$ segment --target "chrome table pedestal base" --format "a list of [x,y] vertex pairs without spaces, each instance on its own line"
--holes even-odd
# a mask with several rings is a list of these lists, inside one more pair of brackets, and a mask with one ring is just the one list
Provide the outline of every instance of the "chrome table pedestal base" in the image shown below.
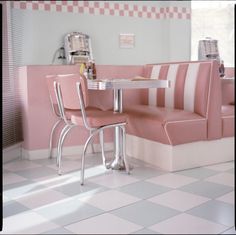
[[120,156],[119,158],[115,158],[110,164],[110,168],[114,170],[125,170],[125,166],[124,161]]

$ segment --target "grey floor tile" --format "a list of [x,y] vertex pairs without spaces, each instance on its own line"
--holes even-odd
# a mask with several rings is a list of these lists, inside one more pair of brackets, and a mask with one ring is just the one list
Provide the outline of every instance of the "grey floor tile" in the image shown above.
[[12,173],[12,171],[10,171],[4,168],[2,168],[2,172],[3,174],[8,173]]
[[98,215],[104,212],[103,210],[97,208],[81,202],[76,198],[69,198],[66,200],[61,200],[61,201],[54,204],[49,205],[42,208],[36,209],[34,211],[51,221],[61,226],[69,225],[69,224],[77,222],[81,220],[87,219],[87,218]]
[[163,174],[164,172],[160,170],[154,168],[148,167],[142,166],[144,167],[134,167],[131,172],[132,176],[133,177],[137,178],[141,180],[147,179],[153,177]]
[[44,159],[40,159],[34,160],[34,162],[42,166],[47,166],[48,165],[55,164],[56,166],[56,158],[48,158]]
[[146,201],[141,201],[125,207],[112,211],[111,213],[122,218],[130,221],[137,224],[147,227],[171,217],[177,215],[179,212],[173,209],[172,209],[159,205]]
[[212,200],[211,200],[186,212],[186,213],[200,217],[215,222],[228,226],[233,226],[234,224],[234,206],[230,204],[218,201]]
[[174,173],[179,174],[195,178],[199,179],[203,179],[208,177],[219,173],[218,171],[213,170],[205,168],[200,167],[198,168],[197,168],[186,170],[176,172]]
[[19,182],[15,182],[17,183],[3,185],[3,190],[6,191],[12,189],[13,189],[24,186],[30,185],[34,183],[34,181],[30,180],[27,179],[27,180]]
[[28,210],[30,209],[25,206],[13,200],[12,200],[10,201],[9,201],[3,204],[3,216],[4,218],[18,214]]
[[66,229],[62,227],[59,228],[42,233],[44,234],[73,234],[73,233]]
[[158,185],[144,181],[141,181],[134,183],[118,188],[116,189],[118,190],[127,193],[131,195],[142,199],[146,199],[165,192],[172,190],[171,188],[166,187],[159,185]]
[[22,197],[25,195],[33,193],[37,191],[45,189],[45,186],[37,184],[38,183],[28,180],[25,181],[13,184],[7,185],[3,187],[4,191],[4,195],[8,197],[9,198],[13,198],[11,199]]
[[36,168],[42,166],[38,164],[33,161],[22,159],[17,159],[6,163],[3,165],[3,169],[6,169],[12,172],[22,171],[23,170]]
[[159,233],[146,228],[145,228],[143,229],[142,229],[133,233],[134,234],[161,234]]
[[231,187],[227,186],[210,182],[204,181],[200,181],[184,186],[178,189],[187,192],[214,199],[215,198],[219,197],[227,193],[232,191],[234,189]]
[[48,176],[53,176],[57,175],[57,171],[55,171],[55,170],[45,166],[41,166],[43,167],[39,167],[31,169],[26,169],[22,171],[18,171],[17,174],[24,177],[28,179],[33,179],[40,178]]
[[65,184],[60,186],[54,187],[54,190],[62,193],[69,196],[83,196],[100,192],[105,191],[106,189],[105,187],[98,185],[89,181],[86,181],[83,186],[81,186],[80,181],[80,180],[77,181]]

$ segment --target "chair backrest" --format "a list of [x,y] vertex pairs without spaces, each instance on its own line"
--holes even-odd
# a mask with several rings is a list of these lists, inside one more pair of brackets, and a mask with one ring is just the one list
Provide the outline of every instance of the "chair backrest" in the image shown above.
[[59,108],[58,103],[55,92],[54,84],[54,80],[55,82],[57,77],[56,75],[46,75],[46,79],[47,85],[48,90],[51,104],[53,112],[58,116],[61,116]]
[[83,97],[84,106],[87,107],[88,105],[88,95],[87,80],[84,75],[78,74],[71,74],[69,75],[58,75],[56,79],[60,87],[60,89],[62,97],[63,105],[65,109],[71,109],[76,110],[81,109],[79,98],[76,85],[77,82],[80,82]]

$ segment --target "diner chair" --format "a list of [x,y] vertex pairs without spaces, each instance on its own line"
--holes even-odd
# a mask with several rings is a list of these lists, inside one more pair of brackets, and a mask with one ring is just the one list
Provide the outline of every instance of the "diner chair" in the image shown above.
[[[53,113],[57,118],[56,122],[54,124],[51,129],[50,133],[49,142],[49,158],[52,158],[52,147],[54,134],[58,126],[59,128],[60,124],[64,125],[63,129],[61,130],[59,140],[58,138],[57,151],[56,158],[57,166],[59,166],[59,154],[62,154],[58,152],[58,145],[62,143],[61,139],[66,131],[67,135],[71,128],[70,127],[69,122],[72,114],[73,114],[79,111],[80,110],[73,110],[65,109],[66,123],[64,119],[61,111],[58,104],[58,99],[55,92],[54,82],[56,78],[56,75],[48,75],[47,74],[46,79],[50,100],[51,108]],[[91,147],[92,153],[95,153],[93,143],[91,143]],[[58,169],[58,173],[60,176],[61,172],[61,169]],[[94,107],[93,107],[89,107],[89,109],[98,109]],[[102,148],[102,153],[104,156],[104,151]],[[58,76],[62,76],[64,75],[60,75]]]
[[[87,80],[85,76],[81,74],[75,74],[62,77],[57,76],[57,78],[54,83],[56,87],[56,92],[58,99],[59,105],[62,112],[62,115],[66,123],[65,109],[70,109],[75,110],[79,109],[81,112],[71,115],[71,128],[76,127],[84,127],[91,132],[85,143],[81,160],[81,185],[85,184],[84,183],[85,157],[88,145],[92,139],[96,134],[99,134],[102,148],[104,150],[103,131],[105,129],[117,127],[121,128],[123,137],[123,150],[124,162],[127,173],[129,173],[129,168],[128,163],[126,158],[125,147],[125,135],[126,115],[123,113],[117,113],[112,111],[92,110],[87,109],[89,101],[87,82]],[[62,137],[62,141],[64,138],[65,132]],[[105,159],[105,154],[103,157],[103,162]],[[60,164],[60,158],[59,160],[59,166]],[[58,150],[61,152],[61,149]]]

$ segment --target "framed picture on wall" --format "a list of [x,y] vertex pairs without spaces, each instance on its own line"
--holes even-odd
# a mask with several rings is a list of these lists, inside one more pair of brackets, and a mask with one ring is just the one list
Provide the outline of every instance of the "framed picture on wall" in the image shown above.
[[119,35],[119,47],[122,48],[134,48],[135,42],[135,35],[133,34],[126,34],[122,33],[120,34]]

